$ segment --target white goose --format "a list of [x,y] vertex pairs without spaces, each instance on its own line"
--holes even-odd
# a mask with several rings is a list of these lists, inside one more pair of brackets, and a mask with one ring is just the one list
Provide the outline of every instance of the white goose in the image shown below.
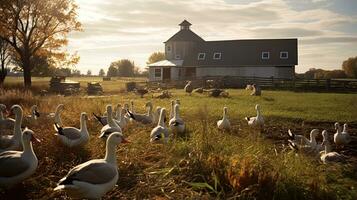
[[88,117],[86,113],[82,112],[80,118],[80,129],[73,127],[62,127],[55,123],[54,127],[57,133],[55,134],[65,146],[70,147],[78,146],[86,144],[89,140],[89,135],[88,131],[87,126]]
[[157,124],[159,120],[161,111],[162,108],[159,106],[157,106],[155,111],[154,114],[154,122],[152,122]]
[[113,117],[113,113],[112,106],[107,104],[106,109],[108,116],[108,124],[104,126],[103,127],[101,130],[99,138],[104,138],[108,137],[111,133],[115,132],[119,132],[121,133],[122,131],[119,125],[114,121]]
[[146,114],[139,114],[133,113],[130,111],[128,111],[129,114],[132,119],[143,124],[153,124],[154,120],[153,111],[152,113],[153,107],[153,106],[151,102],[147,102],[145,106],[148,110]]
[[106,153],[104,159],[97,159],[91,160],[76,166],[70,170],[66,176],[59,181],[58,186],[54,189],[55,191],[62,190],[66,191],[72,198],[78,198],[95,199],[99,199],[109,191],[116,185],[119,176],[118,171],[116,153],[116,146],[121,143],[128,143],[121,133],[115,132],[110,135],[107,140],[106,145]]
[[331,152],[331,149],[330,144],[328,138],[328,134],[326,130],[324,130],[322,134],[323,134],[324,138],[322,145],[323,144],[325,148],[325,150],[321,152],[320,153],[320,157],[321,161],[325,164],[328,164],[338,162],[344,162],[346,159],[346,157],[336,152]]
[[[106,110],[103,115],[104,116],[99,116],[94,113],[93,114],[96,119],[104,126],[108,124],[108,114]],[[116,119],[117,116],[120,111],[121,107],[120,103],[119,105],[118,103],[114,110],[115,115],[113,115],[113,119],[118,125],[119,123],[119,119]]]
[[62,114],[60,113],[64,110],[64,106],[63,104],[59,104],[56,108],[56,109],[54,113],[49,113],[47,116],[47,117],[52,118],[54,119],[54,123],[55,123],[60,126],[63,127],[63,125],[60,114]]
[[130,117],[129,113],[126,112],[129,110],[129,106],[126,102],[124,105],[125,112],[124,117],[127,123],[129,123],[132,119]]
[[33,105],[30,110],[31,114],[27,116],[28,119],[33,120],[33,121],[38,119],[40,116],[40,114],[38,110],[38,106],[37,105]]
[[300,146],[303,145],[308,145],[314,147],[316,147],[317,143],[316,141],[316,137],[319,133],[319,130],[317,129],[313,129],[310,133],[310,140],[305,137],[306,136],[301,135],[297,135],[295,134],[289,129],[288,131],[289,139],[295,143]]
[[126,112],[124,108],[121,107],[121,104],[117,109],[115,119],[116,117],[115,122],[118,124],[122,130],[127,126],[127,122],[124,115],[125,115]]
[[260,106],[258,103],[255,107],[257,114],[255,117],[245,117],[245,119],[247,122],[249,126],[253,127],[257,127],[262,129],[264,126],[264,119],[261,113]]
[[169,119],[171,120],[174,116],[174,111],[175,101],[173,100],[171,100],[170,114]]
[[179,104],[175,104],[174,109],[174,114],[173,118],[169,121],[169,126],[173,133],[180,134],[184,133],[185,129],[185,124],[181,117],[179,115]]
[[15,113],[15,123],[13,131],[13,135],[6,135],[0,136],[0,153],[1,151],[16,150],[20,150],[22,146],[21,143],[21,137],[22,131],[21,127],[23,118],[23,111],[20,105],[13,105],[11,108],[11,112],[14,113]]
[[153,129],[152,130],[150,136],[150,142],[155,142],[159,143],[160,142],[167,143],[168,141],[169,135],[169,131],[167,127],[165,125],[164,120],[166,113],[166,109],[162,108],[160,113],[160,117],[157,126]]
[[33,131],[29,130],[30,129],[25,129],[22,133],[22,145],[23,151],[7,151],[0,153],[0,187],[5,187],[9,188],[22,181],[32,175],[36,171],[38,164],[38,160],[33,150],[31,141],[40,141],[35,138]]
[[15,120],[11,118],[7,118],[4,116],[4,112],[6,112],[6,105],[2,104],[0,104],[0,130],[5,129],[11,129],[13,128],[15,124]]
[[231,126],[230,122],[227,116],[227,107],[224,107],[223,110],[223,118],[221,120],[217,121],[217,125],[218,129],[224,130],[228,130],[232,127]]
[[344,130],[345,131],[341,132],[341,128],[339,123],[337,121],[335,124],[336,133],[334,135],[334,140],[335,144],[339,147],[340,146],[347,145],[351,140],[351,136],[348,134],[347,129],[347,124],[344,125]]

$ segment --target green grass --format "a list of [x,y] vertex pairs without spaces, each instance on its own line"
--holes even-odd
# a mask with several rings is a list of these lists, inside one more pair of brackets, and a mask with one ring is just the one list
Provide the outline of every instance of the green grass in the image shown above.
[[[196,94],[189,96],[185,95],[182,90],[171,90],[174,99],[181,99],[181,115],[186,122],[187,132],[185,136],[173,137],[167,145],[149,144],[149,135],[152,127],[138,124],[131,125],[124,133],[132,143],[125,145],[120,145],[118,153],[118,164],[120,176],[117,187],[107,194],[104,199],[122,198],[127,199],[254,199],[357,199],[357,170],[355,156],[351,158],[350,163],[342,165],[323,165],[316,159],[303,156],[297,156],[286,147],[287,132],[289,128],[300,134],[307,134],[312,128],[327,129],[332,137],[334,121],[350,122],[351,133],[357,132],[357,96],[353,94],[309,93],[298,93],[282,91],[263,91],[262,97],[251,97],[246,90],[228,90],[231,98],[214,98]],[[43,199],[66,198],[66,193],[53,193],[56,182],[72,167],[89,159],[104,156],[104,142],[97,138],[101,126],[95,121],[90,121],[88,127],[91,134],[90,142],[84,147],[72,151],[60,145],[53,135],[52,121],[45,119],[42,123],[29,125],[44,142],[40,145],[35,145],[35,150],[40,162],[39,168],[33,176],[24,182],[24,189],[13,191],[0,191],[0,199]],[[28,114],[31,105],[37,103],[42,112],[51,112],[58,103],[64,103],[66,108],[62,116],[64,124],[79,126],[79,112],[103,112],[106,104],[124,103],[134,99],[136,112],[144,112],[144,104],[150,100],[154,105],[169,108],[170,103],[169,99],[152,99],[150,94],[140,99],[135,94],[117,91],[117,96],[101,98],[61,97],[54,96],[40,97],[15,91],[1,94],[0,102],[5,103],[9,106],[14,103],[20,103]],[[255,115],[254,107],[258,102],[261,106],[266,125],[264,133],[259,137],[257,132],[249,128],[243,118],[249,115]],[[228,114],[234,129],[230,132],[221,132],[216,129],[216,121],[221,118],[223,106],[229,107]],[[264,135],[269,134],[274,136],[269,138]]]

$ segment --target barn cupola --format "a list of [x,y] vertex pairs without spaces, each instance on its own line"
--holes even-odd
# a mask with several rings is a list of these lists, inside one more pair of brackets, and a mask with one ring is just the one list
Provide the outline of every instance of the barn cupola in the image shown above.
[[189,30],[191,25],[193,25],[191,23],[186,20],[185,20],[179,24],[181,30]]

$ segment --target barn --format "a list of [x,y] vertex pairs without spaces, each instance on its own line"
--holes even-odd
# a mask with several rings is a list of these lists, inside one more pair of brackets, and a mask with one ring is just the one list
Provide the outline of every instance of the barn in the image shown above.
[[258,39],[236,40],[206,41],[191,30],[191,23],[185,20],[179,24],[180,30],[165,42],[165,60],[154,63],[148,65],[149,71],[149,81],[189,80],[213,76],[231,76],[276,78],[293,79],[295,72],[295,67],[298,63],[298,56],[297,39]]

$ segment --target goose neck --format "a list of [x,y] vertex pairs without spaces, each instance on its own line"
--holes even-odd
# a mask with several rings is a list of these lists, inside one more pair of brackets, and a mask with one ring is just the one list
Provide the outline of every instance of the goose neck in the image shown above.
[[87,133],[87,124],[85,119],[83,115],[81,118],[80,125],[80,130],[82,131],[86,131]]
[[23,147],[23,152],[26,157],[36,157],[35,155],[31,141],[26,140],[25,142],[23,139],[22,143]]
[[115,150],[116,145],[112,144],[108,141],[107,142],[106,147],[106,151],[105,158],[103,159],[107,160],[105,161],[114,165],[116,165],[116,148]]
[[2,109],[1,111],[0,109],[0,120],[4,120],[5,119],[3,113]]
[[14,137],[18,139],[20,139],[22,132],[21,128],[22,122],[22,117],[23,119],[22,112],[21,110],[20,110],[16,112],[15,117],[14,133]]
[[164,114],[162,110],[160,113],[158,124],[158,126],[164,126]]

